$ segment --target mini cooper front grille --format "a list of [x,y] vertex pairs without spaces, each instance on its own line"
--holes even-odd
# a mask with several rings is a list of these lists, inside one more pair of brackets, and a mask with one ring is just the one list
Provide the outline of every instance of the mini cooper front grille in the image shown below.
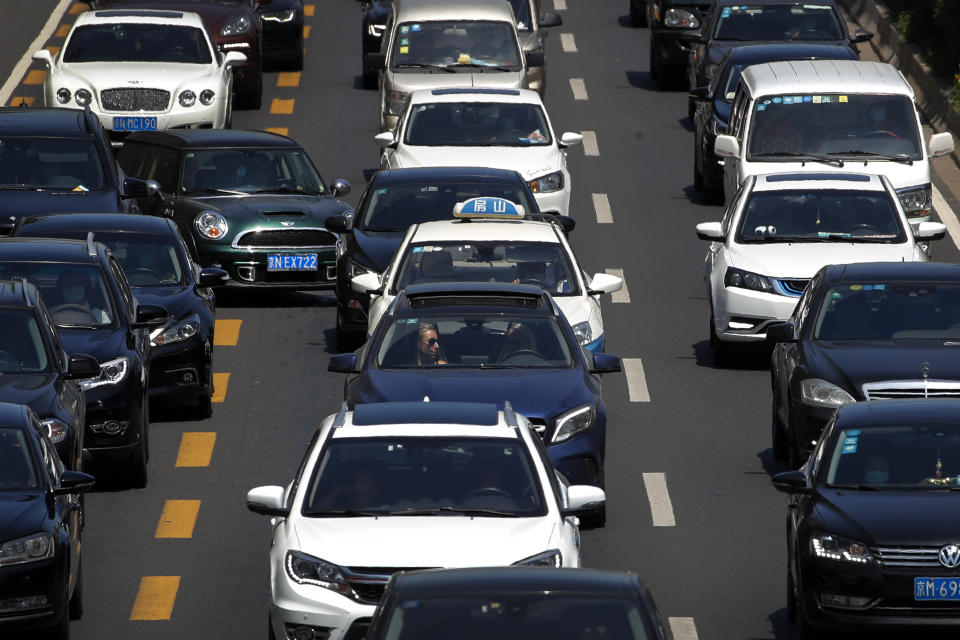
[[167,110],[171,95],[169,91],[157,89],[131,88],[116,88],[100,91],[100,100],[102,108],[108,111],[120,111],[127,112],[134,111],[161,112]]
[[960,398],[960,381],[926,380],[900,380],[898,381],[884,381],[867,383],[863,385],[863,392],[866,400],[875,400],[905,398]]
[[293,248],[318,247],[326,247],[335,246],[337,242],[336,235],[328,231],[320,229],[279,229],[277,230],[265,230],[245,232],[239,235],[234,242],[234,247],[242,249]]
[[884,566],[891,567],[943,568],[939,561],[939,552],[941,547],[871,547],[871,552]]

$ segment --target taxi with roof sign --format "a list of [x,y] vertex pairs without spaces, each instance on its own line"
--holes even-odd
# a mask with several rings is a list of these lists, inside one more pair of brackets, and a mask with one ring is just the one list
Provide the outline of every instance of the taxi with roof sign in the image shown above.
[[424,222],[410,227],[392,262],[383,275],[365,273],[351,278],[354,291],[371,294],[368,331],[372,332],[399,292],[411,285],[447,282],[494,282],[537,285],[551,293],[571,325],[580,345],[593,353],[603,351],[605,338],[600,301],[601,294],[621,290],[623,282],[620,277],[604,273],[586,276],[563,233],[563,217],[540,216],[540,220],[528,218],[522,206],[502,198],[480,197],[456,203],[452,220]]

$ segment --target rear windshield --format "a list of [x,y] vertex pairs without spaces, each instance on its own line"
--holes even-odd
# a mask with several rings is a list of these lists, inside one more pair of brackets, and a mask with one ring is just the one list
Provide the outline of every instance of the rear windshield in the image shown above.
[[408,23],[401,24],[396,31],[391,54],[391,64],[393,68],[447,67],[453,70],[457,68],[494,67],[516,71],[522,68],[519,46],[513,24],[501,21],[438,21],[434,22]]
[[549,146],[552,142],[551,134],[543,108],[536,104],[488,103],[470,101],[417,104],[411,108],[409,124],[406,129],[405,143],[409,145],[438,146],[511,146],[516,147]]
[[149,62],[211,64],[212,56],[207,40],[202,30],[191,27],[156,24],[126,23],[83,25],[73,31],[63,56],[63,61],[67,63],[108,62]]
[[745,5],[722,7],[713,38],[719,40],[749,41],[834,41],[843,39],[843,32],[839,18],[835,10],[829,4],[788,4]]

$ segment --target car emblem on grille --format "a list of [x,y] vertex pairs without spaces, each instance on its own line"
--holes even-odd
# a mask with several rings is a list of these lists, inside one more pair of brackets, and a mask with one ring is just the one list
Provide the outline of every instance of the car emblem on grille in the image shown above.
[[286,227],[290,227],[294,225],[296,223],[293,221],[282,220],[280,224]]
[[142,80],[138,80],[134,79],[135,80],[128,80],[129,84],[133,85],[137,85],[142,84]]
[[939,560],[942,565],[947,568],[956,568],[960,563],[960,546],[953,544],[942,546],[939,552]]
[[920,374],[921,373],[922,378],[927,379],[931,372],[931,366],[929,362],[925,362],[921,364]]

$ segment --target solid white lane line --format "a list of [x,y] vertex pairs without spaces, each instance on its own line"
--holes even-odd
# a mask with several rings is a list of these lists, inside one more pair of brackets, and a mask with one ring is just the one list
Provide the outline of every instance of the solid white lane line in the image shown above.
[[560,37],[562,49],[565,52],[570,53],[574,53],[578,51],[575,41],[573,33],[561,33]]
[[669,617],[668,622],[675,640],[698,640],[696,628],[693,617]]
[[622,358],[622,366],[627,378],[629,394],[629,398],[631,402],[650,402],[650,397],[646,381],[643,367],[641,359],[637,358]]
[[567,6],[565,0],[554,0],[554,7],[556,11],[563,11],[567,9]]
[[73,0],[60,0],[35,40],[29,46],[3,85],[0,89],[0,105],[6,105],[17,86],[18,86],[32,61],[32,54],[41,48],[46,41],[52,36],[62,17],[73,3]]
[[643,480],[650,505],[653,524],[654,527],[672,526],[676,525],[672,504],[668,493],[665,473],[642,473]]
[[607,268],[605,270],[606,274],[617,276],[623,280],[623,285],[621,289],[611,294],[612,303],[630,303],[630,297],[623,269]]
[[960,222],[952,209],[943,197],[941,193],[935,185],[932,185],[932,193],[933,207],[941,220],[947,228],[949,234],[955,245],[960,249]]
[[607,194],[595,194],[592,194],[593,203],[596,214],[597,222],[601,224],[608,224],[613,223],[612,214]]
[[569,82],[575,100],[589,100],[584,80],[581,78],[570,78]]
[[597,137],[595,131],[582,131],[581,133],[583,137],[582,145],[586,156],[599,156],[599,151]]

